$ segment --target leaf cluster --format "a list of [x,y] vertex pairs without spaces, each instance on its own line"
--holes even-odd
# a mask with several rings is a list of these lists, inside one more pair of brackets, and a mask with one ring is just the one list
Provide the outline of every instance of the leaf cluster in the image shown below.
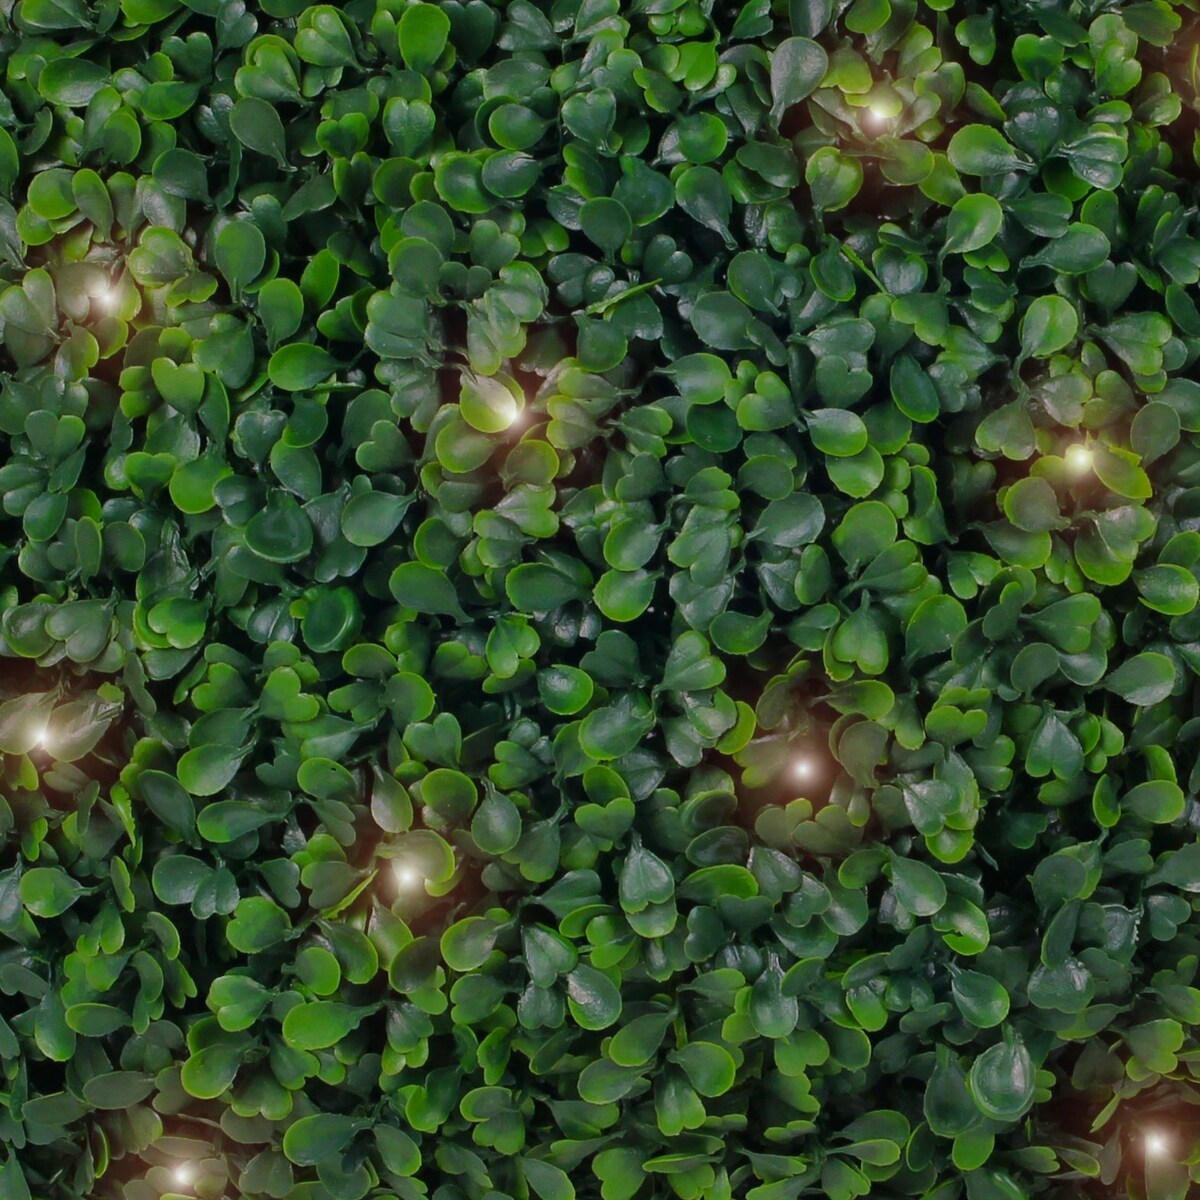
[[[1192,4],[961,0],[348,0],[8,0],[0,5],[0,1174],[1,1200],[650,1200],[902,1200],[1183,1200],[1200,1184],[1197,685],[1200,662],[1200,251],[1191,117],[1200,95]],[[1169,1136],[1169,1155],[1144,1151],[1151,1129]]]

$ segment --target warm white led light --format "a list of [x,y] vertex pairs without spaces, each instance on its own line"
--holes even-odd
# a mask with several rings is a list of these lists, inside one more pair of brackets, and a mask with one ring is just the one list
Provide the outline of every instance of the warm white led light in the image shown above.
[[193,1181],[194,1175],[193,1168],[188,1164],[181,1164],[175,1168],[173,1174],[175,1182],[182,1186],[187,1186]]
[[1145,1139],[1145,1145],[1147,1153],[1157,1156],[1166,1152],[1167,1148],[1167,1138],[1160,1132],[1150,1132]]
[[813,774],[815,769],[811,760],[807,758],[800,758],[796,760],[793,769],[795,774],[801,778],[810,778]]
[[889,113],[880,107],[872,106],[867,110],[872,121],[877,127],[885,126],[890,123],[891,118]]
[[1066,452],[1065,459],[1071,471],[1079,476],[1085,473],[1092,468],[1092,452],[1084,445],[1072,445]]
[[395,874],[398,884],[404,887],[411,887],[415,885],[420,878],[416,870],[409,866],[400,866],[396,868]]
[[45,749],[50,745],[51,737],[48,726],[43,725],[36,736],[35,745]]

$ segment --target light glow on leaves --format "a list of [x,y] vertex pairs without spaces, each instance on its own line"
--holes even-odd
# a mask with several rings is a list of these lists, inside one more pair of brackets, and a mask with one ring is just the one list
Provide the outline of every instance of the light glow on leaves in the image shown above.
[[1068,448],[1065,455],[1066,463],[1074,475],[1081,476],[1092,469],[1092,453],[1086,446],[1077,444]]
[[395,869],[395,877],[398,885],[403,889],[409,889],[415,886],[420,880],[420,875],[413,867],[406,865],[397,865]]
[[97,308],[104,311],[110,311],[118,305],[120,297],[117,288],[107,281],[95,283],[89,290],[90,299]]

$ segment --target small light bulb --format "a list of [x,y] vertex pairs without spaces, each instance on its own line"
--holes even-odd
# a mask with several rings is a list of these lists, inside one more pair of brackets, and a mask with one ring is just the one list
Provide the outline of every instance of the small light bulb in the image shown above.
[[813,774],[814,768],[811,760],[804,758],[799,758],[794,765],[794,773],[801,778],[808,778]]
[[407,866],[397,867],[395,874],[397,881],[402,887],[410,887],[418,883],[419,875],[412,867]]
[[43,725],[37,734],[35,740],[35,745],[43,748],[47,748],[51,741],[50,733],[48,726]]
[[1146,1149],[1149,1154],[1157,1156],[1163,1154],[1167,1149],[1167,1140],[1164,1135],[1158,1132],[1152,1132],[1146,1136],[1145,1143]]
[[1066,452],[1066,462],[1074,474],[1082,475],[1092,468],[1092,452],[1084,445],[1073,445]]
[[187,1164],[180,1164],[173,1172],[175,1182],[182,1186],[187,1186],[193,1181],[194,1173],[192,1167]]
[[882,127],[888,125],[891,119],[889,113],[879,107],[871,106],[869,109],[869,114],[872,121],[877,127]]

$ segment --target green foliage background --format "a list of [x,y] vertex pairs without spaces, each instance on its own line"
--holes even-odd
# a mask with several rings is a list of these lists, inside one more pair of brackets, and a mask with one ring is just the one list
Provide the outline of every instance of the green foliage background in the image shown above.
[[0,1195],[5,1200],[385,1200],[648,1200],[1182,1198],[1200,1177],[1196,672],[1200,671],[1200,315],[1192,4],[954,0],[510,0],[351,0],[0,0]]

